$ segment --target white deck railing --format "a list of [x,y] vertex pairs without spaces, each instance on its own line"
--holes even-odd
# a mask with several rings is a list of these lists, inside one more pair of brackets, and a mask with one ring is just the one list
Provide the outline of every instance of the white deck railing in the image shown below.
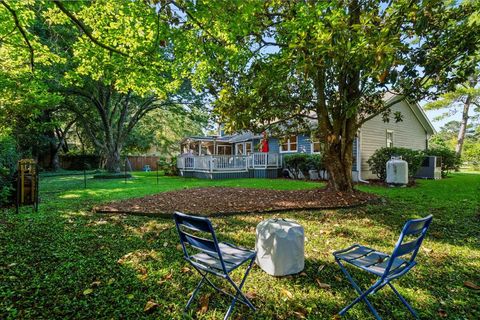
[[208,155],[202,156],[182,155],[177,158],[177,167],[182,170],[203,171],[235,171],[252,169],[257,168],[281,168],[281,159],[279,154],[275,153],[254,153],[249,155]]

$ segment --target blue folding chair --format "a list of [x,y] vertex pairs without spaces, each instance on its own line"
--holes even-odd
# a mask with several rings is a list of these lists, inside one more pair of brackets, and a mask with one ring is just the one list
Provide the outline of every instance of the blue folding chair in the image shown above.
[[[395,247],[391,255],[386,254],[367,247],[355,244],[343,250],[337,251],[333,253],[336,261],[345,275],[359,295],[355,300],[339,312],[342,317],[347,311],[360,301],[364,301],[376,319],[381,319],[377,312],[367,298],[368,294],[373,294],[385,286],[388,285],[415,318],[419,318],[417,314],[404,298],[400,294],[393,285],[391,281],[404,275],[416,265],[415,259],[427,231],[432,220],[432,214],[424,218],[411,220],[407,221],[403,228]],[[379,279],[369,288],[363,292],[346,269],[342,262],[351,264],[363,270],[379,277]],[[405,258],[406,255],[410,255],[410,257]]]
[[[247,277],[252,266],[256,256],[256,252],[247,249],[241,248],[225,242],[218,242],[210,220],[204,217],[197,217],[175,212],[174,217],[185,259],[199,272],[202,278],[187,303],[184,311],[187,311],[195,296],[198,291],[205,282],[219,292],[231,297],[233,299],[224,319],[226,319],[230,316],[237,301],[241,302],[254,311],[256,310],[254,306],[241,291]],[[236,294],[233,295],[219,288],[210,281],[207,277],[209,274],[217,276],[227,280],[234,288]],[[249,264],[242,280],[238,286],[232,279],[229,274],[243,264],[250,260]],[[199,232],[204,233],[209,239],[204,238],[194,234]]]

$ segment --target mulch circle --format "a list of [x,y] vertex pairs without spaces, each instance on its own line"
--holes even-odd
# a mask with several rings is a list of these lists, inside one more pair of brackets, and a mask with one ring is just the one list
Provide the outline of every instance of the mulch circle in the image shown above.
[[351,193],[336,192],[325,189],[291,190],[287,191],[246,188],[220,187],[209,187],[205,188],[195,188],[171,191],[143,197],[112,202],[94,207],[93,210],[98,213],[121,213],[160,216],[171,217],[174,211],[207,216],[219,216],[231,214],[269,212],[308,209],[332,209],[353,207],[373,202],[379,199],[376,195],[358,191]]
[[[391,186],[384,181],[385,180],[377,179],[368,179],[369,185],[373,185],[378,186],[389,188],[393,188],[393,186]],[[409,181],[406,187],[413,187],[417,186],[417,184],[415,179],[409,179]],[[398,187],[399,186],[395,187],[398,188]]]

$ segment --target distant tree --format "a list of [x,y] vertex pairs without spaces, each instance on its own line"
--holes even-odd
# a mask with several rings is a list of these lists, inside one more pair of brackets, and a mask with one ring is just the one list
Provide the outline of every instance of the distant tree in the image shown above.
[[202,129],[207,126],[208,118],[208,113],[201,109],[194,107],[187,111],[179,106],[179,108],[171,108],[174,110],[167,110],[161,109],[155,110],[146,115],[138,124],[128,138],[125,147],[126,152],[137,153],[144,153],[153,148],[159,153],[167,157],[173,157],[179,154],[180,150],[179,141],[187,136],[203,134]]
[[[192,109],[199,105],[194,102],[184,102],[180,95],[170,95],[167,99],[161,100],[154,94],[143,97],[136,94],[131,90],[126,93],[118,92],[113,85],[106,85],[99,81],[87,81],[84,87],[72,87],[66,88],[66,95],[65,106],[75,115],[78,122],[83,128],[88,137],[106,158],[106,170],[113,173],[120,172],[120,162],[123,149],[126,145],[130,136],[140,120],[153,110],[160,110],[166,113],[175,112],[184,114],[186,109]],[[157,130],[165,130],[165,127],[160,127],[161,122],[157,122]]]
[[[467,81],[456,86],[454,90],[441,95],[439,100],[428,103],[425,107],[426,110],[434,110],[445,109],[449,110],[436,119],[442,119],[450,116],[460,111],[461,113],[461,119],[460,124],[456,132],[456,144],[455,151],[458,157],[461,156],[470,120],[477,120],[480,115],[480,65],[478,65],[474,73],[469,76]],[[450,124],[452,125],[457,124],[452,122]]]
[[[459,131],[461,126],[461,122],[456,120],[452,120],[444,124],[436,134],[431,137],[429,143],[434,147],[445,147],[454,150],[457,144],[457,139]],[[474,123],[469,123],[465,134],[465,138],[474,135],[475,131]]]
[[[0,98],[0,114],[2,98],[10,109],[31,108],[36,105],[24,97],[17,107],[10,107],[13,101],[18,101],[16,85],[24,82],[26,90],[31,85],[31,93],[42,90],[43,95],[30,95],[42,102],[51,93],[57,100],[50,100],[47,107],[34,112],[52,114],[53,110],[63,114],[50,122],[56,124],[61,117],[66,122],[48,130],[47,137],[52,141],[51,148],[54,153],[65,146],[63,133],[72,126],[71,120],[76,120],[76,124],[98,150],[105,156],[108,171],[119,172],[120,155],[128,136],[141,119],[150,111],[168,106],[174,107],[170,111],[183,109],[178,105],[184,105],[187,112],[191,104],[196,103],[195,97],[176,98],[185,93],[186,78],[196,62],[181,59],[181,51],[174,45],[176,40],[181,41],[183,33],[171,18],[173,12],[165,6],[146,1],[81,1],[75,2],[38,0],[33,3],[17,1],[0,0],[0,41],[2,57],[0,61],[0,75],[5,74],[6,81],[0,77],[0,84],[6,83],[6,94]],[[65,120],[72,114],[74,119]]]

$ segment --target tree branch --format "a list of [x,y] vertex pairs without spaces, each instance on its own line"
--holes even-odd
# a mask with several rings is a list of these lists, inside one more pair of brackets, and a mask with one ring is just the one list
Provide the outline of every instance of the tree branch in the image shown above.
[[56,128],[57,132],[57,136],[59,136],[59,142],[55,149],[55,153],[57,153],[63,145],[65,143],[66,137],[67,134],[71,127],[76,123],[77,119],[76,117],[75,119],[69,122],[66,126],[64,130],[62,132],[61,128]]
[[82,126],[86,133],[90,138],[93,143],[100,149],[104,149],[105,145],[103,144],[97,139],[95,133],[97,132],[91,127],[93,127],[92,122],[89,122],[85,117],[85,113],[80,110],[77,109],[75,104],[68,102],[70,101],[65,101],[65,106],[75,114],[77,115],[77,120],[81,122]]
[[16,26],[19,30],[29,50],[30,56],[30,63],[31,71],[34,72],[34,50],[27,36],[25,29],[21,26],[20,22],[16,13],[4,0],[0,0],[0,3],[9,11],[13,18]]
[[359,121],[359,127],[366,122],[370,120],[384,112],[390,108],[394,105],[401,102],[402,101],[404,101],[406,97],[403,95],[397,95],[401,98],[397,100],[395,96],[392,100],[392,102],[387,103],[387,104],[369,116]]
[[108,45],[105,44],[101,42],[95,37],[92,34],[85,24],[80,20],[71,12],[66,9],[63,5],[60,0],[52,0],[52,1],[64,14],[68,16],[71,21],[80,28],[91,41],[98,46],[111,52],[116,53],[123,56],[128,57],[128,54]]
[[6,39],[7,39],[17,28],[16,24],[11,31],[6,34],[2,37],[0,39],[0,43],[5,41],[3,40]]
[[186,8],[175,1],[171,1],[171,3],[186,14],[195,24],[216,42],[221,45],[224,46],[226,45],[225,41],[223,41],[214,36],[204,25],[189,12]]

